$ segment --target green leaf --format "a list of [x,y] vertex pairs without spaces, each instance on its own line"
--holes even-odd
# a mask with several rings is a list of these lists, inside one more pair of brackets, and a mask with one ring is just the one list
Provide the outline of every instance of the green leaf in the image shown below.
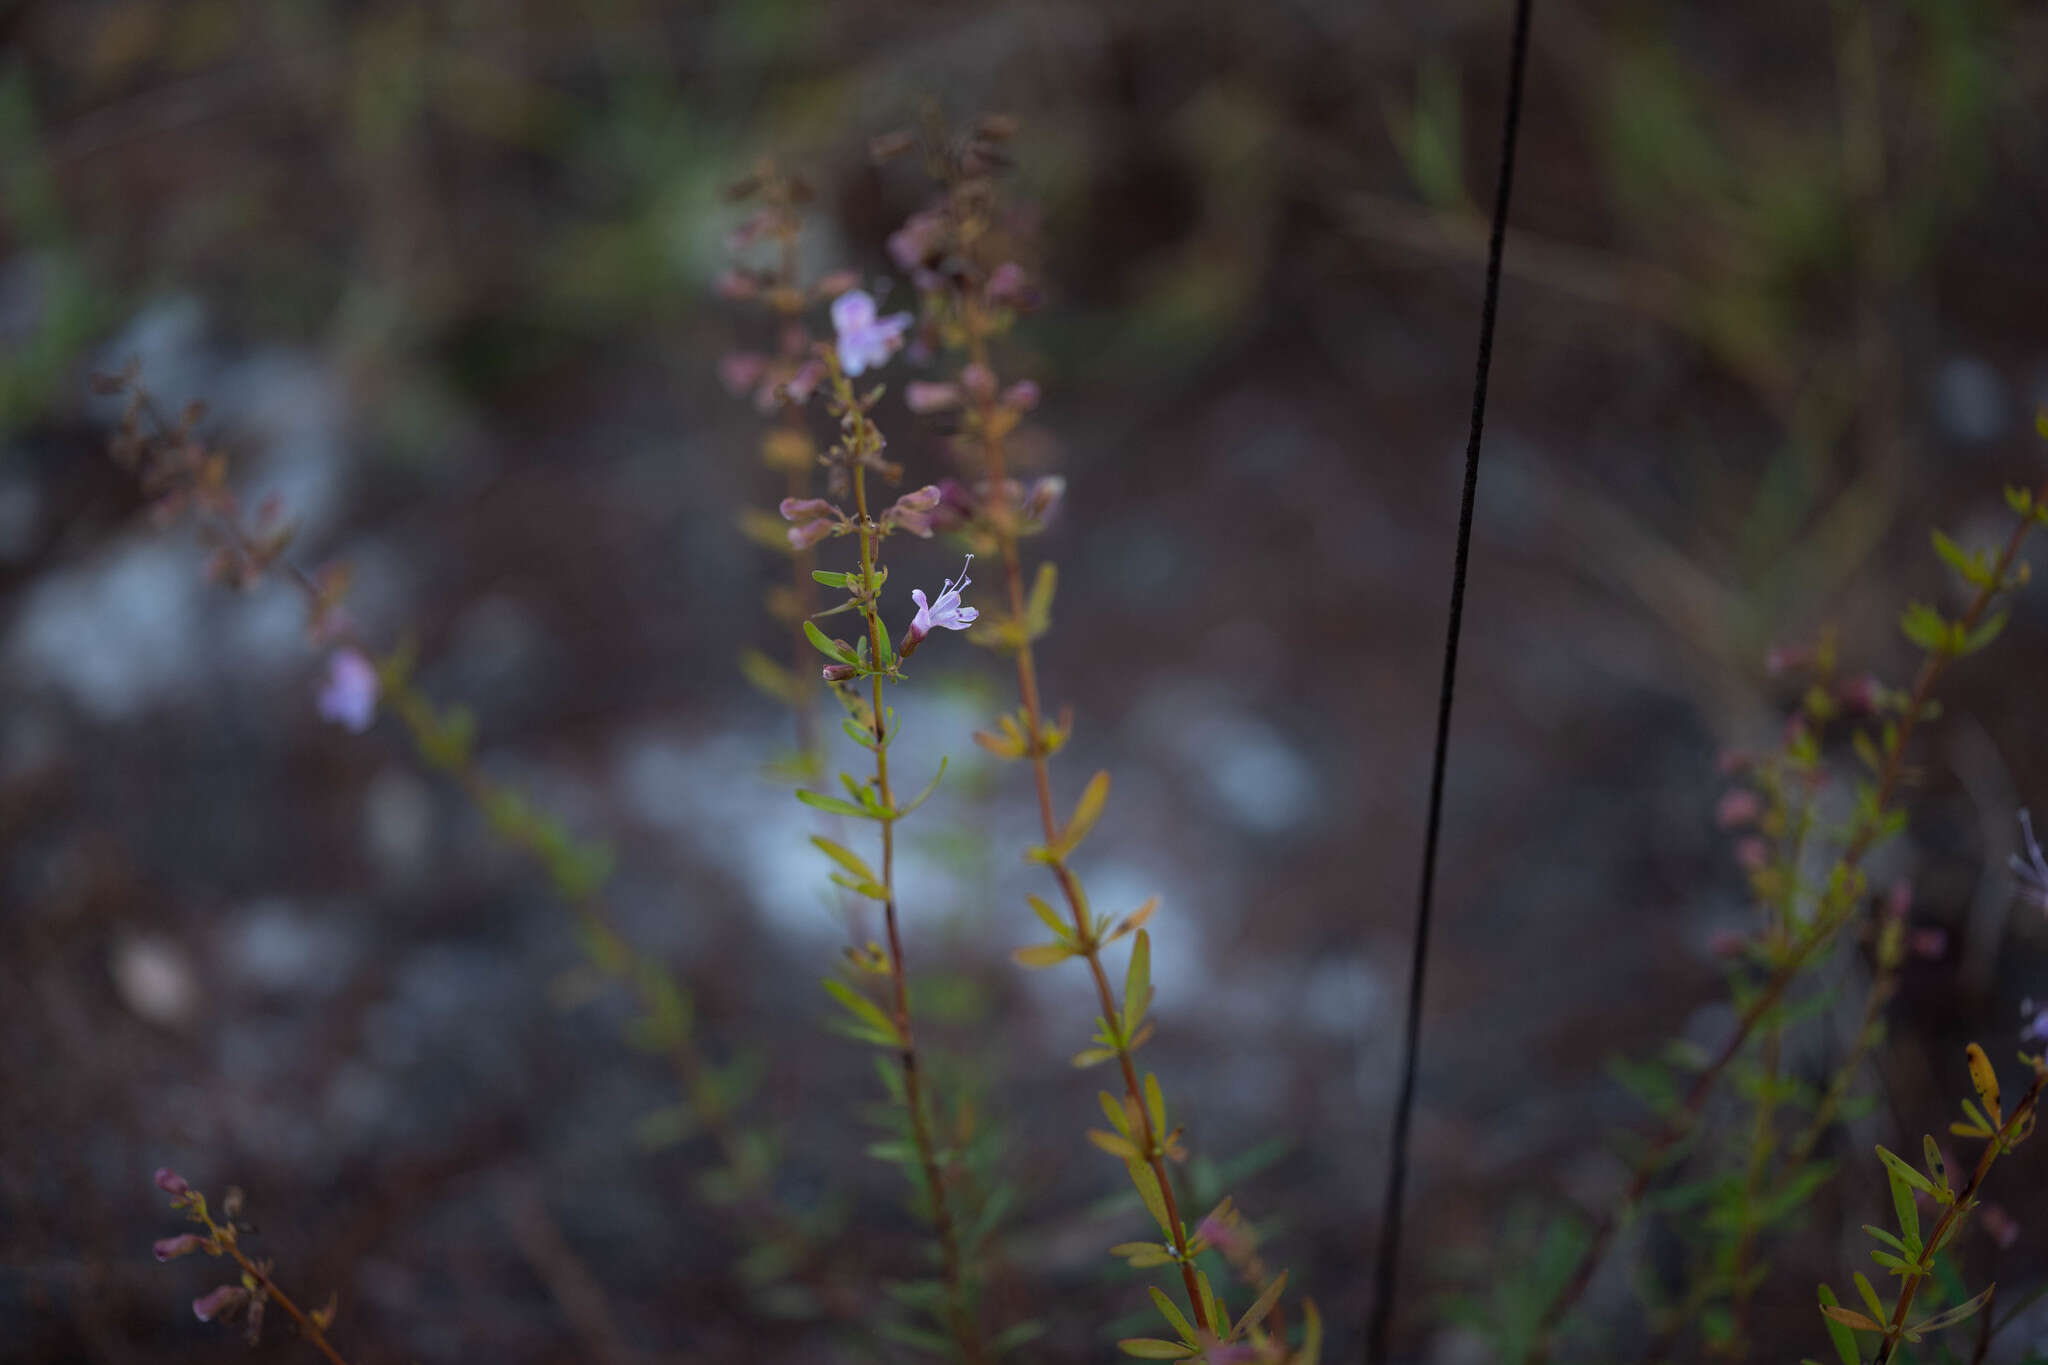
[[828,813],[856,818],[873,819],[877,817],[865,808],[843,799],[822,795],[805,788],[795,790],[796,799],[805,804]]
[[1070,934],[1070,926],[1042,899],[1034,895],[1027,895],[1027,901],[1033,911],[1052,932],[1064,938]]
[[846,572],[818,570],[813,570],[811,575],[816,582],[829,587],[842,588],[846,587],[852,575]]
[[1194,1348],[1178,1343],[1158,1339],[1140,1338],[1128,1338],[1118,1341],[1118,1348],[1128,1355],[1138,1358],[1172,1360],[1185,1359],[1195,1354]]
[[1056,846],[1062,857],[1070,853],[1080,845],[1101,815],[1109,793],[1110,779],[1108,771],[1099,771],[1089,782],[1062,831]]
[[1019,948],[1013,951],[1012,957],[1017,964],[1026,968],[1041,969],[1056,966],[1076,955],[1074,950],[1065,942],[1051,942]]
[[1935,608],[1926,603],[1910,603],[1900,618],[1901,630],[1909,641],[1925,651],[1937,653],[1947,653],[1951,642],[1948,623]]
[[1167,1132],[1167,1113],[1161,1087],[1156,1074],[1147,1072],[1144,1083],[1145,1101],[1154,1134],[1163,1139]]
[[1249,1327],[1262,1322],[1279,1298],[1286,1284],[1287,1272],[1283,1271],[1260,1294],[1254,1302],[1239,1319],[1233,1331],[1232,1336],[1243,1335]]
[[942,756],[938,769],[933,778],[909,804],[896,811],[893,818],[900,819],[908,815],[924,804],[937,789],[947,769],[948,759]]
[[1175,1239],[1176,1231],[1168,1215],[1162,1192],[1158,1180],[1149,1166],[1136,1161],[1126,1161],[1127,1171],[1142,1200],[1169,1242]]
[[1822,1284],[1819,1290],[1819,1298],[1829,1335],[1842,1365],[1860,1365],[1860,1353],[1850,1327],[1827,1314],[1830,1309],[1839,1310],[1839,1300],[1829,1285]]
[[1993,613],[1967,634],[1962,641],[1958,652],[1965,655],[1978,652],[1993,642],[2002,631],[2008,619],[2008,613],[2002,610]]
[[[1887,1172],[1896,1214],[1902,1233],[1902,1238],[1911,1253],[1916,1254],[1922,1245],[1917,1207],[1914,1201],[1912,1183],[1900,1169],[1887,1162]],[[1881,1155],[1890,1155],[1879,1148]]]
[[1931,1196],[1936,1195],[1937,1191],[1933,1183],[1903,1159],[1879,1144],[1876,1148],[1878,1156],[1888,1169],[1913,1188]]
[[823,837],[813,835],[810,841],[859,881],[867,883],[879,883],[880,879],[860,857],[836,842]]
[[1907,1330],[1911,1334],[1916,1335],[1948,1327],[1965,1320],[1974,1315],[1989,1303],[1995,1292],[1995,1283],[1978,1295],[1963,1303],[1911,1324]]
[[1199,1340],[1192,1324],[1173,1301],[1157,1287],[1148,1287],[1148,1292],[1158,1310],[1184,1341],[1192,1344]]
[[1862,1314],[1839,1306],[1823,1306],[1822,1311],[1827,1318],[1849,1328],[1878,1332],[1885,1331],[1881,1324]]
[[1859,1271],[1854,1274],[1853,1278],[1859,1293],[1871,1316],[1881,1322],[1886,1319],[1887,1313],[1879,1297],[1867,1277]]
[[855,664],[859,662],[859,656],[855,651],[833,641],[812,620],[806,620],[801,624],[805,636],[816,649],[826,657],[840,663]]
[[886,1038],[891,1046],[902,1047],[902,1036],[895,1022],[876,1003],[843,982],[828,977],[822,984],[851,1014],[869,1028]]
[[1134,939],[1126,977],[1123,1007],[1123,1024],[1125,1036],[1134,1036],[1151,1001],[1149,933],[1141,928]]

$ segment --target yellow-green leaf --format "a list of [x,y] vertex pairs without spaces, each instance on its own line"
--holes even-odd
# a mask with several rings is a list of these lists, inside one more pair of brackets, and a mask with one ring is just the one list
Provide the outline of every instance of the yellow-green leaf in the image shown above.
[[1107,771],[1100,771],[1090,780],[1060,836],[1058,847],[1063,856],[1080,845],[1101,815],[1109,792],[1110,778]]
[[1133,1338],[1119,1340],[1118,1347],[1126,1354],[1137,1358],[1171,1360],[1186,1359],[1195,1353],[1194,1348],[1178,1343],[1158,1339]]
[[1014,961],[1025,968],[1045,968],[1055,966],[1073,956],[1075,951],[1064,943],[1055,942],[1027,946],[1016,950],[1012,954]]
[[1966,1052],[1972,1082],[1994,1129],[2002,1127],[2003,1119],[1999,1087],[1995,1072],[1983,1049],[1974,1042],[1968,1045]]
[[860,857],[841,845],[824,837],[813,835],[810,841],[819,849],[860,882],[867,883],[879,883],[880,879]]

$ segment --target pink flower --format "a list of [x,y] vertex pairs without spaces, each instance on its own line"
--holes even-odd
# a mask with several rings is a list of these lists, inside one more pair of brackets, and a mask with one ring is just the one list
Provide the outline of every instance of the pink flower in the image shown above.
[[911,411],[920,414],[930,414],[958,406],[960,402],[960,393],[958,385],[926,381],[910,381],[905,388],[905,401]]
[[190,1189],[189,1183],[184,1178],[167,1167],[159,1167],[154,1174],[154,1182],[160,1190],[175,1197],[180,1197],[188,1193]]
[[837,338],[837,346],[841,365],[849,377],[858,376],[867,370],[883,365],[902,344],[902,335],[913,321],[911,313],[901,311],[886,318],[877,318],[875,300],[864,291],[855,289],[841,295],[831,306],[831,315]]
[[918,609],[899,652],[907,658],[934,627],[957,631],[965,631],[978,617],[978,609],[961,605],[960,591],[971,582],[966,570],[973,556],[969,553],[958,581],[947,579],[936,601],[928,603],[922,589],[913,589],[911,595]]
[[928,539],[933,533],[932,514],[941,501],[941,492],[937,486],[928,485],[904,494],[882,515],[881,524],[885,528],[894,527]]
[[1734,829],[1755,824],[1762,812],[1762,803],[1754,792],[1744,789],[1733,789],[1723,795],[1716,807],[1716,822],[1722,829]]
[[887,241],[888,252],[899,268],[911,270],[926,263],[942,245],[947,227],[943,215],[934,210],[926,209],[913,214]]
[[224,1285],[193,1301],[192,1307],[196,1317],[204,1323],[232,1316],[249,1300],[249,1291],[238,1285]]
[[189,1233],[158,1240],[153,1244],[153,1250],[156,1260],[163,1262],[189,1254],[200,1249],[204,1240],[197,1234]]
[[992,305],[1028,306],[1036,301],[1036,293],[1024,268],[1015,262],[1006,262],[996,267],[990,274],[985,285],[985,296]]
[[780,515],[794,523],[786,534],[790,544],[796,550],[806,549],[837,532],[844,519],[838,508],[823,498],[785,498],[779,506]]
[[330,654],[328,678],[317,699],[318,710],[322,718],[340,725],[352,733],[362,733],[369,728],[374,718],[380,683],[374,665],[357,650],[343,647]]

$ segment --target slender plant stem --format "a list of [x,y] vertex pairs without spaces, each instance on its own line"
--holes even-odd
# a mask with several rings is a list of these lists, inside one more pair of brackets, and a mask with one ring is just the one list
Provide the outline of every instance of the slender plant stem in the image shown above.
[[1889,1365],[1907,1328],[1907,1317],[1921,1282],[1931,1273],[1934,1257],[1942,1247],[1953,1225],[1972,1205],[1989,1172],[2011,1139],[2031,1116],[2048,1081],[2048,1071],[2037,1071],[2028,1090],[2007,1120],[1987,1142],[1968,1183],[1944,1211],[1914,1261],[1916,1272],[1904,1276],[1899,1298],[1888,1323],[1875,1365]]
[[[908,969],[900,931],[893,875],[893,815],[880,819],[882,850],[881,883],[885,893],[884,916],[890,966],[893,1016],[900,1039],[899,1055],[905,1084],[906,1107],[941,1253],[942,1274],[947,1289],[949,1325],[965,1360],[978,1363],[986,1357],[965,1298],[961,1258],[955,1226],[926,1111],[919,1055],[915,1041],[908,992]],[[876,793],[885,812],[895,808],[889,776],[883,677],[878,673],[872,677],[872,727]],[[852,471],[863,593],[870,592],[874,574],[876,533],[869,515],[864,464],[855,463]],[[883,626],[872,597],[863,597],[861,609],[869,635],[870,659],[879,667],[888,650]]]
[[[1810,957],[1833,938],[1848,918],[1848,906],[1822,911],[1813,926],[1800,936],[1739,1017],[1729,1038],[1695,1079],[1680,1107],[1652,1137],[1623,1196],[1603,1213],[1565,1285],[1539,1321],[1536,1346],[1529,1357],[1530,1365],[1547,1361],[1557,1327],[1585,1291],[1609,1248],[1622,1216],[1642,1198],[1669,1150],[1691,1130],[1720,1077],[1797,977]],[[1954,656],[1931,650],[1923,661],[1883,765],[1872,802],[1835,866],[1838,874],[1854,872],[1877,841],[1891,805],[1906,774],[1904,755],[1937,685]],[[2036,522],[2032,514],[2021,516],[1989,574],[1959,622],[1965,636],[1974,630],[2006,585],[2019,551]],[[2048,484],[2035,492],[2036,501],[2048,495]]]
[[1496,195],[1493,208],[1441,676],[1402,1043],[1401,1064],[1374,1267],[1372,1302],[1366,1327],[1364,1356],[1369,1365],[1388,1360],[1402,1238],[1407,1161],[1412,1124],[1449,741],[1484,422],[1525,78],[1532,0],[1516,0],[1510,50],[1507,97],[1502,129]]
[[[1061,891],[1105,1021],[1119,1020],[1122,1010],[1104,963],[1079,884],[1062,849],[1061,828],[1052,799],[1043,707],[1032,644],[1020,630],[1013,649],[1026,741],[1049,863]],[[1106,1030],[1112,1040],[1131,1115],[1140,1135],[1144,1158],[1160,1188],[1170,1226],[1168,1230],[1195,1326],[1220,1336],[1226,1325],[1211,1322],[1197,1282],[1193,1257],[1164,1155],[1163,1134],[1155,1133],[1132,1051],[1119,1028]],[[993,435],[996,399],[984,399],[980,411],[984,470],[993,505],[989,519],[1003,567],[1011,621],[1021,624],[1025,618],[1025,592],[1015,518],[1007,493],[1006,455],[1001,437]],[[967,311],[971,361],[987,366],[986,329],[977,304],[970,301]]]

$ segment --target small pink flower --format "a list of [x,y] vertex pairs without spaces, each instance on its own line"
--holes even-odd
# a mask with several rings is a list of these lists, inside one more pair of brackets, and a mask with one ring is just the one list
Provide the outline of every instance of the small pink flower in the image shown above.
[[318,710],[322,718],[339,725],[353,733],[364,733],[373,722],[380,683],[374,665],[357,650],[343,647],[330,654],[328,678],[317,699]]
[[200,1249],[205,1241],[197,1234],[189,1233],[158,1240],[153,1244],[153,1251],[156,1259],[161,1262],[190,1254]]
[[1055,516],[1064,497],[1066,483],[1063,477],[1053,475],[1040,478],[1033,483],[1023,501],[1023,512],[1026,517],[1041,528],[1049,524]]
[[977,402],[986,403],[994,396],[996,384],[995,376],[987,366],[979,363],[971,363],[962,369],[960,376],[961,385],[967,394]]
[[154,1174],[154,1182],[160,1190],[175,1197],[180,1197],[190,1192],[189,1183],[182,1177],[167,1167],[159,1167]]
[[718,365],[719,379],[728,392],[737,397],[754,391],[765,373],[768,362],[765,356],[751,352],[735,352],[721,356]]
[[787,533],[790,545],[797,550],[806,549],[837,532],[844,519],[838,508],[823,498],[792,498],[783,499],[778,509],[784,518],[794,523]]
[[892,259],[901,269],[912,270],[925,264],[943,244],[946,229],[944,217],[938,211],[927,209],[913,214],[887,241],[887,249]]
[[1735,855],[1736,863],[1746,871],[1757,872],[1767,866],[1770,860],[1770,848],[1764,840],[1757,838],[1749,838],[1741,841],[1736,846]]
[[994,268],[985,283],[985,295],[989,303],[1010,306],[1028,306],[1036,301],[1036,293],[1024,268],[1015,262],[1006,262]]
[[910,381],[905,388],[905,402],[912,412],[920,414],[929,414],[957,407],[961,400],[960,390],[956,384],[925,381]]
[[1979,1223],[2000,1249],[2009,1249],[2015,1244],[2021,1233],[2020,1225],[2000,1204],[1986,1203],[1978,1214]]
[[1004,390],[1001,399],[1003,405],[1018,412],[1026,412],[1036,407],[1040,399],[1040,388],[1034,381],[1026,379],[1014,383]]
[[928,485],[903,495],[881,517],[881,526],[900,529],[928,539],[933,533],[932,514],[941,501],[941,492],[937,486]]
[[978,609],[961,605],[961,592],[971,581],[966,571],[974,555],[968,554],[959,580],[947,579],[936,601],[928,603],[922,589],[913,589],[911,595],[918,608],[900,651],[907,658],[934,627],[963,632],[978,618]]
[[1716,821],[1721,829],[1733,829],[1754,825],[1762,813],[1762,803],[1756,793],[1745,789],[1734,789],[1725,793],[1716,806]]
[[205,1295],[194,1300],[192,1306],[195,1315],[202,1323],[228,1318],[241,1309],[250,1297],[248,1290],[239,1285],[223,1285]]
[[849,377],[858,376],[868,370],[882,366],[902,344],[902,336],[914,320],[909,312],[900,312],[885,318],[877,317],[875,300],[865,291],[856,289],[843,294],[832,304],[831,311],[841,365]]
[[832,535],[836,529],[835,524],[824,519],[793,526],[785,533],[792,550],[806,550]]

